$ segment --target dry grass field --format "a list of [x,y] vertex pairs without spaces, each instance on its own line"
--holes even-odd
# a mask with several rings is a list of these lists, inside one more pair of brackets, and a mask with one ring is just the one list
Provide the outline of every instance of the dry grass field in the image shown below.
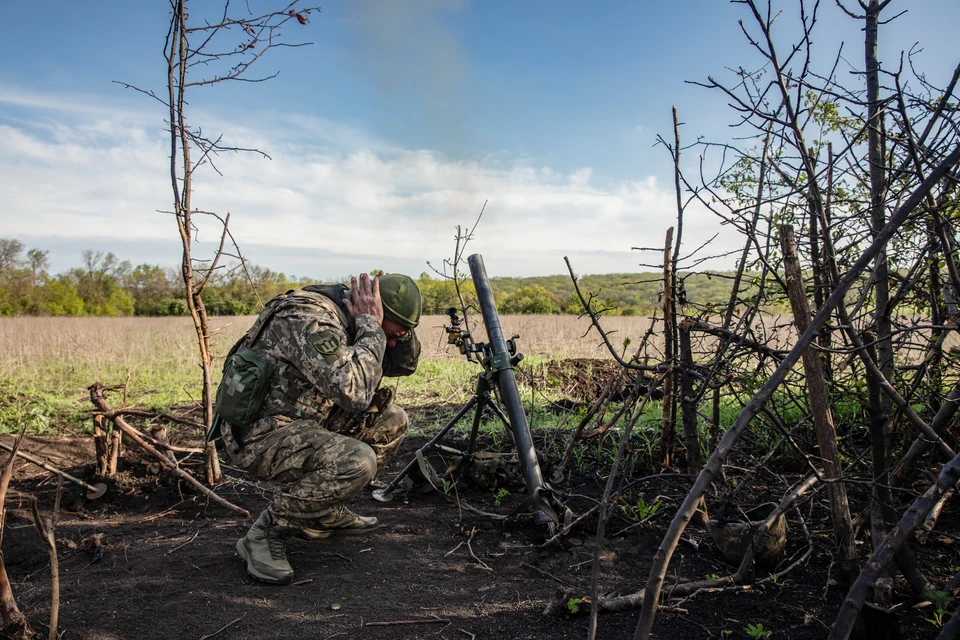
[[[127,384],[130,402],[143,406],[162,407],[187,404],[200,394],[200,374],[197,362],[196,336],[189,317],[148,318],[66,318],[20,317],[0,319],[0,432],[26,420],[41,432],[51,415],[63,417],[89,409],[86,387],[96,381],[106,384]],[[589,321],[571,316],[505,316],[502,320],[505,336],[520,334],[519,346],[529,362],[569,358],[610,358],[595,330],[588,333]],[[477,366],[467,362],[447,340],[443,329],[447,316],[425,316],[418,331],[424,348],[421,372],[401,384],[408,393],[428,399],[456,397],[468,391]],[[212,318],[214,353],[221,358],[239,336],[252,324],[253,316]],[[616,317],[604,320],[615,344],[621,345],[625,337],[636,343],[648,329],[651,320],[639,317]],[[478,340],[487,339],[481,329]]]
[[[170,369],[186,373],[195,366],[196,336],[190,319],[185,317],[147,318],[66,318],[19,317],[0,319],[0,378],[14,377],[27,384],[37,376],[48,377],[55,372],[69,379],[83,371],[90,380],[104,376],[168,375]],[[527,355],[547,358],[610,357],[596,332],[587,332],[590,326],[588,319],[564,315],[528,315],[524,316],[503,316],[502,321],[505,336],[520,334],[520,350]],[[443,328],[448,320],[445,316],[425,316],[418,331],[427,360],[461,357],[448,343]],[[215,353],[222,355],[254,320],[253,316],[216,317],[211,320]],[[649,328],[650,320],[642,317],[613,317],[603,321],[616,343],[628,337],[635,343]],[[478,340],[486,339],[481,330]]]
[[[51,423],[67,426],[78,421],[89,406],[86,387],[95,382],[127,385],[129,401],[142,407],[163,408],[186,405],[198,398],[201,390],[195,333],[190,318],[53,318],[20,317],[0,319],[0,433],[27,421],[35,431],[43,431]],[[460,400],[470,394],[477,365],[466,361],[447,340],[444,328],[449,319],[445,316],[425,316],[418,331],[423,347],[422,364],[416,375],[397,382],[409,404]],[[612,358],[587,318],[564,315],[503,316],[502,321],[505,336],[520,334],[519,349],[526,357],[525,366],[534,367],[546,361],[576,358]],[[607,317],[602,320],[614,346],[623,352],[624,339],[631,342],[625,353],[632,356],[652,323],[647,317]],[[214,354],[221,358],[251,324],[254,316],[211,318]],[[775,349],[789,348],[794,332],[782,317],[762,316],[751,337]],[[658,334],[651,338],[647,354],[657,361],[663,341]],[[694,348],[702,353],[712,351],[712,339],[698,341]],[[473,331],[480,341],[487,339],[483,329]],[[215,372],[219,372],[220,361],[215,362]]]

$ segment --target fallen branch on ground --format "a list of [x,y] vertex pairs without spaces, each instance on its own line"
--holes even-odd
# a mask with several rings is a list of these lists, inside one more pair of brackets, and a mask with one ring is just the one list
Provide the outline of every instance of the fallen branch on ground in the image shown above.
[[[182,479],[192,485],[199,491],[215,502],[237,513],[249,518],[251,514],[247,510],[235,505],[221,497],[195,479],[192,475],[176,466],[172,461],[138,435],[138,431],[125,422],[122,417],[116,416],[113,420],[114,425],[145,451],[154,457],[166,468]],[[100,411],[106,413],[111,411],[103,394],[105,387],[99,383],[89,386],[91,400]]]

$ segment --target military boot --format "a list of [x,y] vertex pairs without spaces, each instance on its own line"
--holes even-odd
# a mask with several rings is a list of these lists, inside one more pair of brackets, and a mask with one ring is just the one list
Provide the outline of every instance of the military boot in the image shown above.
[[309,539],[322,539],[327,538],[334,534],[362,534],[378,528],[378,519],[374,517],[366,517],[355,514],[344,507],[336,512],[328,519],[322,521],[314,527],[301,529],[300,533],[302,537]]
[[237,552],[246,562],[249,575],[262,582],[273,584],[291,584],[295,573],[286,558],[284,539],[288,532],[276,524],[269,512],[264,510],[245,536],[236,543]]

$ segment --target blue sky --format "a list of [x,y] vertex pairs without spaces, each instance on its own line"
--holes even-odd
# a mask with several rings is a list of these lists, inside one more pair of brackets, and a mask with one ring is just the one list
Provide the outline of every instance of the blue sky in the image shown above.
[[[323,4],[308,26],[288,29],[287,41],[314,42],[310,47],[273,50],[252,70],[253,75],[280,74],[264,84],[236,83],[192,90],[190,121],[238,146],[262,148],[273,160],[251,155],[222,157],[222,177],[210,171],[196,175],[196,204],[204,209],[231,213],[234,233],[249,260],[291,274],[328,279],[375,267],[418,274],[452,254],[455,226],[472,224],[485,200],[489,203],[470,249],[483,253],[491,275],[543,275],[563,272],[566,254],[580,273],[631,272],[656,259],[630,247],[660,245],[675,216],[670,157],[656,142],[657,133],[672,138],[671,105],[679,109],[685,139],[730,140],[736,118],[720,95],[684,81],[731,78],[730,67],[756,68],[761,63],[745,42],[737,20],[750,20],[745,7],[720,0],[677,0],[673,2],[510,2],[343,0]],[[172,266],[178,262],[178,241],[172,219],[156,211],[170,208],[163,106],[112,81],[163,91],[165,68],[161,54],[169,10],[165,0],[55,0],[44,3],[6,3],[0,38],[0,168],[0,234],[49,251],[54,272],[78,265],[82,248],[112,251],[123,259]],[[953,31],[960,20],[958,0],[894,0],[886,15],[910,9],[881,33],[881,55],[887,69],[898,63],[900,51],[921,40],[927,49],[917,57],[931,80],[943,84],[960,58]],[[828,61],[843,40],[847,73],[862,68],[862,33],[832,2],[823,2],[814,40]],[[691,206],[685,240],[692,248],[719,231],[718,249],[738,246],[741,241],[699,208]],[[785,45],[794,32],[795,2],[777,2],[785,10],[775,29]],[[201,229],[198,251],[212,250],[216,230]],[[223,6],[213,0],[193,0],[195,14]],[[693,171],[700,159],[691,151],[683,164]],[[275,4],[249,0],[254,9]]]

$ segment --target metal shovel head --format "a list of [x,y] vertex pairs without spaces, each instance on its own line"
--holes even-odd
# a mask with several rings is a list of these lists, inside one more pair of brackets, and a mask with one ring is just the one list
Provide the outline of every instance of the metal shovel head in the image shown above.
[[393,493],[388,492],[383,489],[377,489],[372,492],[372,497],[376,500],[380,502],[386,503],[392,501],[394,496]]
[[95,485],[87,485],[87,489],[86,498],[89,500],[94,500],[98,499],[104,495],[107,490],[107,486],[103,483],[98,483]]

